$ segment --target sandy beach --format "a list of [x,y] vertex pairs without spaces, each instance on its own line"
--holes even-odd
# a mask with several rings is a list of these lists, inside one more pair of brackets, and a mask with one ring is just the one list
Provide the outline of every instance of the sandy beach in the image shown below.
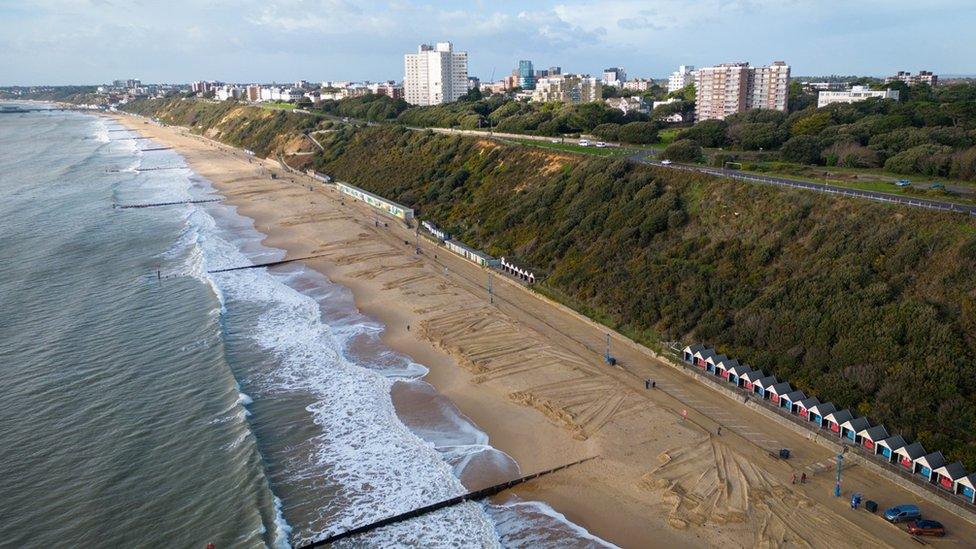
[[[516,489],[521,498],[544,501],[593,534],[623,547],[780,546],[903,546],[912,543],[904,531],[867,512],[848,509],[849,494],[857,490],[883,507],[916,502],[945,524],[951,535],[931,544],[976,546],[976,533],[969,523],[939,509],[860,466],[845,470],[844,497],[833,498],[832,452],[665,364],[650,351],[612,334],[612,347],[619,364],[612,368],[602,361],[607,330],[499,275],[494,275],[494,303],[487,303],[487,271],[430,242],[421,241],[422,254],[415,253],[413,232],[397,219],[380,215],[363,203],[342,199],[335,190],[309,178],[286,173],[276,162],[262,161],[174,127],[161,127],[119,114],[117,121],[179,152],[195,172],[213,182],[221,194],[267,236],[266,245],[287,250],[287,257],[319,256],[305,263],[353,292],[357,307],[386,325],[385,343],[430,368],[427,380],[489,434],[491,444],[515,458],[525,473],[592,456],[599,458]],[[788,462],[769,457],[770,449],[788,447],[794,455]],[[805,485],[791,485],[791,476],[803,472],[810,478]],[[462,479],[472,489],[497,479]],[[643,379],[654,379],[658,388],[646,391]],[[309,144],[297,139],[292,153]]]

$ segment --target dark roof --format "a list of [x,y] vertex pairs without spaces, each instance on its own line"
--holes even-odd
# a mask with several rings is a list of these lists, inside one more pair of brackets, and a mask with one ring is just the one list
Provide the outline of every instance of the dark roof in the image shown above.
[[703,345],[699,343],[695,343],[690,345],[685,348],[685,350],[689,351],[693,354],[699,351],[703,351],[707,348]]
[[879,441],[882,442],[893,451],[903,447],[907,444],[903,437],[900,435],[895,435]]
[[883,425],[877,425],[864,430],[868,438],[874,441],[882,440],[888,437],[888,433],[886,429]]
[[802,391],[798,390],[793,391],[788,393],[782,396],[786,399],[794,403],[806,399],[805,395]]
[[742,364],[738,364],[730,368],[729,369],[730,373],[734,373],[736,375],[741,377],[743,375],[751,371],[751,367],[747,365]]
[[833,423],[841,424],[853,418],[853,414],[849,410],[845,409],[844,410],[836,411],[824,415],[827,416],[831,416]]
[[854,418],[845,423],[850,423],[850,429],[856,432],[858,432],[867,428],[870,427],[870,422],[867,417],[862,416],[860,417]]
[[727,369],[740,365],[737,359],[726,359],[721,361],[723,367]]
[[967,473],[965,468],[961,462],[957,461],[949,464],[945,466],[946,471],[950,479],[955,480],[965,477]]
[[817,397],[809,397],[798,401],[796,404],[800,405],[805,408],[809,408],[821,404]]
[[924,448],[920,442],[914,442],[900,449],[900,452],[906,454],[910,458],[914,460],[922,457],[926,453]]
[[822,416],[836,411],[836,407],[831,401],[826,403],[821,403],[817,405],[818,411]]
[[765,388],[765,387],[769,387],[777,383],[777,377],[770,375],[756,381],[755,383],[761,385]]
[[752,370],[741,375],[744,377],[748,377],[748,381],[754,382],[765,377],[765,374],[760,370]]
[[925,455],[923,459],[926,461],[931,469],[935,469],[941,467],[945,464],[945,460],[944,456],[941,451],[938,451]]
[[771,386],[769,389],[780,395],[784,394],[792,390],[792,388],[788,382],[781,382]]
[[725,354],[717,355],[713,354],[712,356],[707,358],[711,358],[713,363],[718,363],[724,360],[728,360],[728,358]]

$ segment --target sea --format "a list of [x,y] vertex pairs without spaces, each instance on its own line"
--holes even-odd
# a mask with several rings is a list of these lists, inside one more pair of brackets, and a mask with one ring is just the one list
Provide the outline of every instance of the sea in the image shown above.
[[[262,245],[264,235],[232,205],[220,202],[187,202],[221,198],[210,182],[196,175],[178,153],[137,135],[110,119],[75,111],[47,111],[0,115],[0,414],[0,545],[14,547],[269,547],[295,547],[463,493],[488,481],[514,478],[523,473],[512,458],[491,446],[489,436],[423,379],[428,369],[381,343],[384,325],[358,311],[348,290],[300,263],[219,273],[209,271],[282,259],[285,251]],[[543,503],[510,496],[492,501],[463,503],[346,539],[337,547],[612,547]]]

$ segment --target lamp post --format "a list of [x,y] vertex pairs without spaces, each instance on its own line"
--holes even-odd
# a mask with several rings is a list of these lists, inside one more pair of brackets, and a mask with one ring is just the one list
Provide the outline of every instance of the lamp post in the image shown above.
[[834,496],[838,498],[841,494],[841,482],[842,466],[844,458],[842,452],[837,455],[836,482],[834,489]]

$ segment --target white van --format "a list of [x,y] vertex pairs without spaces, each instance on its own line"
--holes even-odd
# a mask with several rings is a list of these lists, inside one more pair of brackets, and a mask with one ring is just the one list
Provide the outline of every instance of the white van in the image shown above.
[[590,142],[588,140],[584,139],[580,139],[579,141],[579,145],[584,147],[588,147],[590,144]]

